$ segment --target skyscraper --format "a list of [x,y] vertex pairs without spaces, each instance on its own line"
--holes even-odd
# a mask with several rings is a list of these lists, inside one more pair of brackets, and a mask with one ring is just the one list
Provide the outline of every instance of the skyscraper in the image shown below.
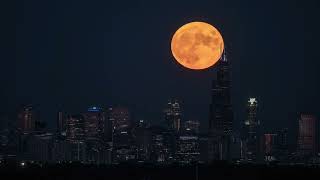
[[209,118],[209,131],[211,135],[214,142],[212,144],[218,147],[213,147],[214,151],[218,150],[220,152],[211,152],[217,154],[220,160],[225,160],[229,159],[230,151],[230,137],[232,133],[233,112],[232,108],[231,99],[231,82],[230,67],[230,63],[227,59],[225,50],[221,58],[218,62],[217,67],[217,73],[216,80],[213,81],[211,93],[212,95],[212,100],[210,105]]
[[86,153],[85,136],[84,121],[84,117],[81,115],[72,115],[67,117],[67,124],[66,135],[67,141],[70,145],[71,153],[71,160],[75,161],[79,161],[84,162],[86,159]]
[[276,157],[278,149],[277,145],[278,135],[273,133],[265,133],[263,137],[263,147],[264,157],[265,161],[271,161],[276,160]]
[[164,111],[165,120],[167,125],[167,127],[169,130],[173,130],[177,132],[180,130],[181,126],[181,112],[180,105],[177,100],[172,101],[170,100],[167,104],[167,106]]
[[284,151],[288,151],[289,146],[288,137],[288,129],[286,128],[284,128],[277,131],[277,144],[279,145],[279,149]]
[[84,141],[85,136],[84,123],[84,118],[83,116],[79,114],[80,115],[69,115],[67,119],[67,140],[72,141]]
[[113,130],[116,133],[121,133],[121,131],[127,131],[129,127],[130,129],[131,123],[130,114],[128,109],[124,107],[117,107],[113,108],[109,108],[108,120],[112,122]]
[[244,126],[243,139],[244,147],[243,151],[244,153],[244,157],[242,157],[244,160],[252,162],[256,162],[258,160],[260,151],[260,139],[259,130],[260,122],[257,118],[257,111],[258,103],[256,99],[257,98],[249,98],[247,106],[247,118],[244,122]]
[[299,126],[298,137],[298,150],[299,154],[303,156],[314,155],[316,152],[316,118],[315,116],[311,114],[301,113],[298,117]]
[[143,120],[139,120],[135,126],[133,130],[133,133],[135,144],[137,147],[137,160],[141,162],[144,161],[148,160],[150,152],[151,136],[150,126]]
[[276,156],[277,160],[284,162],[288,161],[289,150],[288,133],[288,129],[286,128],[282,128],[284,129],[281,129],[276,132],[277,136],[276,144],[277,150],[277,154]]
[[181,163],[199,162],[200,156],[199,141],[198,136],[190,135],[179,135],[177,141],[176,160]]
[[104,129],[105,121],[105,112],[99,107],[94,106],[89,108],[88,107],[87,112],[83,113],[84,121],[85,138],[86,146],[86,152],[87,162],[91,163],[95,163],[99,164],[99,163],[103,162],[103,158],[102,158],[105,151],[105,147],[103,143],[104,133],[105,127]]
[[24,106],[18,113],[18,125],[19,129],[23,132],[31,132],[35,130],[36,120],[35,113],[34,109],[32,105],[26,105],[28,106]]
[[161,127],[151,127],[151,148],[150,157],[151,161],[158,163],[171,163],[173,162],[175,157],[174,156],[176,142],[175,141],[175,133],[166,130]]
[[184,126],[185,124],[184,129],[184,130],[190,132],[199,133],[200,124],[199,121],[187,120],[189,121],[185,121]]
[[57,133],[61,134],[65,134],[66,128],[66,118],[64,113],[60,111],[58,112],[57,125]]
[[105,119],[105,115],[102,109],[102,108],[97,107],[93,106],[88,108],[87,112],[83,113],[85,130],[86,138],[87,139],[102,139],[104,131]]
[[114,108],[109,108],[108,117],[108,122],[112,122],[112,138],[111,138],[113,143],[112,156],[112,162],[116,162],[114,163],[125,161],[131,161],[135,159],[137,154],[136,149],[134,145],[133,137],[131,131],[131,125],[132,127],[130,114],[128,109],[124,107],[116,107]]

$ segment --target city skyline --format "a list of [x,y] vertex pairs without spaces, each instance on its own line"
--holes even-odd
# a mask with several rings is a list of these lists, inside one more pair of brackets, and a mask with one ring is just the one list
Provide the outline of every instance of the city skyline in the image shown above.
[[[54,131],[46,128],[45,123],[38,116],[39,112],[31,105],[27,105],[20,108],[8,123],[8,126],[1,131],[1,159],[12,157],[22,162],[29,161],[52,162],[56,163],[65,162],[75,162],[99,164],[116,164],[126,162],[150,162],[154,164],[189,163],[195,162],[200,163],[208,163],[220,160],[232,163],[268,163],[276,161],[283,163],[295,163],[300,162],[309,163],[317,160],[319,152],[319,124],[316,115],[304,112],[297,112],[296,121],[297,129],[284,128],[268,129],[262,128],[260,117],[260,101],[254,97],[247,98],[245,118],[238,127],[234,126],[232,100],[230,95],[232,79],[230,75],[231,64],[225,50],[217,64],[216,78],[212,81],[211,96],[211,103],[208,107],[209,118],[206,124],[186,118],[181,103],[175,98],[169,100],[163,108],[161,122],[156,124],[144,119],[138,119],[132,116],[133,112],[128,107],[111,107],[105,108],[97,106],[90,106],[84,111],[73,113],[63,110],[56,113],[56,126]],[[209,127],[204,131],[198,128],[202,126]],[[294,131],[299,132],[295,137]]]
[[320,55],[319,51],[320,33],[320,0],[270,0],[266,1],[234,0],[122,0],[98,1],[76,0],[57,0],[53,1],[35,0],[0,2],[0,85],[0,175],[17,176],[45,179],[142,179],[146,180],[169,179],[271,179],[275,177],[303,177],[320,174],[320,79]]
[[[263,110],[261,116],[264,127],[273,128],[292,126],[297,111],[311,111],[319,116],[319,110],[316,103],[319,99],[318,75],[316,68],[319,62],[316,48],[317,27],[313,23],[316,17],[312,13],[318,5],[314,1],[307,5],[297,0],[288,2],[284,1],[268,1],[262,6],[256,2],[218,1],[214,2],[202,1],[195,5],[191,2],[181,3],[174,1],[168,6],[166,1],[150,3],[144,1],[123,5],[118,2],[88,4],[84,1],[71,2],[29,2],[24,5],[20,4],[16,6],[9,4],[3,13],[15,14],[16,19],[12,19],[16,30],[10,31],[2,30],[4,37],[2,42],[7,49],[2,54],[7,63],[1,74],[4,89],[0,96],[3,101],[0,105],[0,114],[4,114],[21,104],[30,103],[40,106],[41,117],[53,126],[55,113],[61,109],[66,109],[71,112],[80,111],[91,105],[111,106],[118,104],[127,106],[134,111],[137,116],[158,121],[163,104],[172,97],[178,98],[184,105],[186,115],[193,119],[198,119],[202,122],[207,122],[210,90],[212,80],[216,71],[215,67],[196,73],[182,68],[174,61],[170,51],[170,40],[176,29],[186,23],[193,21],[204,21],[214,24],[223,34],[229,58],[232,62],[232,90],[231,95],[233,100],[236,125],[245,118],[243,106],[248,97],[257,97]],[[17,39],[11,47],[11,39]],[[12,56],[13,50],[17,56]],[[75,93],[74,89],[81,89]],[[14,10],[8,13],[9,8]],[[152,114],[158,114],[155,118]],[[286,9],[284,14],[282,9]]]

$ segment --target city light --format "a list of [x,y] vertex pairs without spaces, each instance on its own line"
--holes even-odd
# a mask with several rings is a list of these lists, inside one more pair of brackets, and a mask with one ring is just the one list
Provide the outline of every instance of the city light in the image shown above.
[[249,101],[248,102],[252,105],[257,102],[256,99],[257,98],[249,98]]

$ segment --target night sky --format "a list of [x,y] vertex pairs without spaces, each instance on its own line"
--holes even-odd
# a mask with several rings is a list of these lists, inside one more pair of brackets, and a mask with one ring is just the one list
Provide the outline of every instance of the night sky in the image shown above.
[[257,1],[233,0],[191,0],[171,1],[167,0],[155,1],[148,0],[132,1],[117,0],[112,1],[66,0],[57,1],[35,0],[1,2],[0,55],[1,62],[0,77],[1,82],[0,105],[2,114],[12,111],[20,104],[35,104],[41,113],[41,119],[48,122],[49,126],[54,126],[57,111],[61,109],[72,113],[84,111],[91,103],[107,107],[114,105],[128,106],[133,113],[135,119],[143,119],[158,123],[162,117],[161,112],[169,98],[174,97],[181,101],[185,119],[198,119],[207,128],[211,82],[215,77],[215,67],[200,71],[189,70],[176,63],[171,55],[170,46],[171,39],[175,31],[184,24],[193,21],[205,21],[217,27],[224,38],[228,58],[232,64],[232,98],[235,114],[234,124],[238,125],[245,117],[245,106],[249,97],[257,97],[259,102],[259,117],[266,131],[284,127],[295,128],[296,111],[309,111],[319,114],[320,91],[319,76],[319,35],[320,29],[318,12],[320,5],[315,1],[310,1],[280,0]]

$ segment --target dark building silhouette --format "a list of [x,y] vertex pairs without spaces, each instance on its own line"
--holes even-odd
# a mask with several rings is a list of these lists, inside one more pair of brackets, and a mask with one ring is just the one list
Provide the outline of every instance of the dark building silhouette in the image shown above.
[[133,133],[135,145],[137,148],[137,161],[142,162],[148,161],[150,157],[151,141],[151,132],[148,124],[143,120],[139,120],[136,125],[133,129]]
[[232,127],[233,119],[233,111],[231,101],[231,86],[230,63],[226,56],[225,50],[223,54],[217,65],[217,73],[216,80],[213,81],[211,93],[212,94],[212,98],[210,106],[209,121],[209,131],[214,142],[211,144],[216,147],[212,147],[212,154],[213,159],[228,160],[230,159],[230,140],[232,132],[233,126]]
[[66,116],[64,112],[60,111],[58,112],[57,123],[57,133],[60,134],[65,134],[66,132]]
[[114,108],[109,108],[108,120],[112,122],[112,126],[113,132],[117,133],[121,133],[121,131],[127,131],[131,126],[131,120],[130,113],[128,109],[124,107],[116,107]]
[[65,136],[56,136],[54,140],[53,139],[52,148],[52,159],[56,162],[60,162],[71,161],[71,151],[72,143],[71,143],[68,141],[66,141]]
[[181,127],[181,112],[180,105],[177,100],[172,101],[170,100],[167,104],[167,106],[164,111],[164,116],[165,120],[168,130],[172,130],[176,132],[179,132]]
[[264,157],[264,161],[269,162],[276,161],[283,162],[287,162],[288,160],[289,153],[288,138],[288,130],[287,128],[283,128],[274,132],[266,133],[262,136],[262,145],[261,149],[263,157]]
[[[135,146],[134,139],[132,132],[132,125],[130,113],[128,109],[124,107],[117,107],[108,109],[107,122],[109,124],[105,124],[109,127],[111,121],[112,126],[111,130],[112,130],[111,134],[112,148],[112,163],[120,163],[126,161],[134,161],[137,157],[137,147]],[[109,132],[110,128],[108,128],[108,134],[111,133]]]
[[258,103],[256,99],[257,98],[249,98],[249,100],[247,106],[247,117],[243,125],[244,129],[243,134],[242,153],[243,151],[242,158],[243,160],[251,162],[256,162],[261,159],[259,159],[261,154],[260,153],[261,146],[260,142],[260,136],[259,132],[260,122],[257,118],[257,113]]
[[316,133],[317,127],[317,120],[314,114],[301,113],[298,117],[299,128],[298,133],[298,141],[297,145],[298,145],[297,149],[299,154],[302,156],[313,156],[316,154],[317,150],[317,131]]
[[105,118],[105,114],[102,108],[96,107],[92,107],[88,108],[87,112],[83,113],[84,120],[85,136],[86,139],[91,139],[102,140],[104,132]]
[[85,139],[85,124],[83,115],[79,114],[77,115],[69,115],[67,118],[67,130],[66,134],[67,136],[67,140],[72,141],[84,141]]
[[278,135],[273,133],[265,133],[262,138],[263,139],[263,143],[262,148],[263,148],[264,160],[267,161],[275,161],[276,159],[277,149],[278,151],[277,146],[278,145],[277,143]]
[[112,157],[113,155],[112,162],[115,163],[119,163],[127,161],[135,161],[137,158],[137,148],[134,142],[134,139],[132,134],[131,131],[122,131],[114,134],[113,145],[113,150]]
[[189,132],[195,133],[199,133],[200,123],[199,121],[187,120],[189,121],[185,121],[184,126],[184,131]]
[[176,161],[182,163],[198,162],[200,158],[199,140],[198,136],[190,134],[182,134],[177,137],[177,144],[175,156]]
[[19,148],[20,140],[19,136],[20,134],[15,130],[17,129],[5,129],[7,130],[2,130],[0,133],[0,159],[8,159],[6,158],[16,159],[19,152]]
[[151,133],[150,152],[150,160],[155,163],[166,164],[171,163],[175,161],[175,155],[176,149],[175,151],[176,141],[176,135],[174,131],[169,131],[161,127],[155,126],[150,128]]
[[[106,126],[110,127],[110,124],[112,124],[111,131],[112,153],[112,163],[118,163],[126,161],[133,161],[136,159],[137,155],[137,148],[135,145],[133,135],[131,129],[132,131],[132,125],[130,113],[128,109],[124,107],[117,107],[108,109],[107,122]],[[106,130],[107,134],[110,134],[110,128],[108,128],[104,130]]]
[[284,128],[277,131],[276,132],[277,136],[276,143],[277,150],[275,156],[278,161],[284,162],[288,162],[288,156],[290,151],[289,150],[289,144],[288,129],[286,128]]
[[36,114],[32,105],[26,105],[28,106],[24,106],[18,113],[18,128],[23,132],[31,132],[35,130],[36,126]]
[[208,163],[209,159],[209,139],[208,134],[200,134],[198,135],[199,141],[199,151],[200,153],[199,158],[199,162],[206,163]]
[[106,118],[105,113],[102,108],[94,106],[93,107],[89,107],[86,112],[82,114],[84,118],[85,144],[86,142],[86,161],[89,163],[99,164],[103,162],[104,162],[103,157],[105,153],[106,149],[104,145],[104,140],[103,142],[105,128],[104,127]]
[[114,118],[112,117],[113,113],[111,112],[113,112],[113,108],[110,108],[106,109],[105,115],[104,128],[103,138],[104,142],[108,142],[111,143],[113,138],[113,133],[114,129],[113,124]]
[[230,145],[230,154],[232,155],[230,155],[233,162],[239,161],[241,158],[241,136],[239,132],[237,131],[233,131],[232,133]]
[[86,153],[85,134],[85,124],[83,115],[79,114],[77,115],[71,115],[67,117],[67,124],[66,139],[69,144],[70,144],[71,156],[71,161],[75,161],[84,162],[86,161]]
[[40,134],[34,134],[28,137],[28,140],[26,141],[27,145],[26,145],[28,150],[28,152],[27,150],[29,160],[45,162],[50,162],[53,160],[52,157],[52,150],[53,138],[53,134],[49,133],[42,133]]

